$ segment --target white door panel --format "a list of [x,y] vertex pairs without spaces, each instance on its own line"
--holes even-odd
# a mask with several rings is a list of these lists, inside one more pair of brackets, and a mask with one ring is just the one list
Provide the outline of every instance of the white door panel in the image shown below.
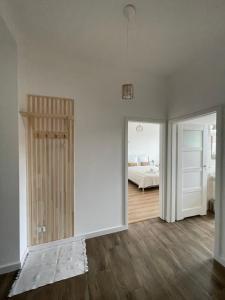
[[201,208],[201,205],[202,195],[201,191],[192,191],[184,194],[183,201],[183,209],[196,208]]
[[182,184],[183,190],[188,188],[201,188],[202,182],[202,172],[196,171],[191,171],[187,172],[184,172],[183,175],[183,186]]
[[182,217],[183,215],[183,220],[185,218],[195,216],[200,214],[196,214],[196,210],[201,210],[198,208],[187,208],[189,209],[184,209],[183,212]]
[[190,129],[189,129],[186,127],[188,129],[183,131],[183,147],[186,148],[201,148],[202,146],[202,135],[201,131]]
[[184,151],[183,154],[183,168],[202,168],[202,152],[200,151]]
[[178,162],[177,167],[177,196],[176,215],[176,219],[179,220],[190,216],[206,214],[206,206],[207,197],[206,193],[207,189],[207,173],[206,175],[207,155],[206,151],[207,143],[207,126],[199,125],[182,125],[181,123],[178,127],[178,134],[177,157]]

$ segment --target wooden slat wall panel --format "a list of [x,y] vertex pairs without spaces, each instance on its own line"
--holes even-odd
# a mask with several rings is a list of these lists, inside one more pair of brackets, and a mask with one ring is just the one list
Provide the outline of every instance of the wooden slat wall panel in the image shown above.
[[[29,244],[33,245],[70,237],[74,235],[74,117],[74,103],[73,99],[58,98],[42,96],[28,95],[27,111],[32,114],[28,118],[28,128],[27,132],[28,146],[28,188],[29,236]],[[69,116],[69,118],[52,118],[40,117],[34,114],[46,115]],[[46,232],[39,232],[38,228],[46,226]],[[69,132],[63,139],[63,132]],[[55,133],[59,134],[53,138]],[[50,133],[46,137],[45,133]],[[36,133],[40,133],[37,137]]]

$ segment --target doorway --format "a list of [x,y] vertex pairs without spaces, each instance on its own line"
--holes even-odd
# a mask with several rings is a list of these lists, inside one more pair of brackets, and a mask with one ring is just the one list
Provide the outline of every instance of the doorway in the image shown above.
[[125,197],[126,201],[125,210],[125,215],[126,225],[154,218],[165,218],[164,204],[165,170],[165,159],[166,155],[165,150],[165,124],[161,122],[157,122],[149,120],[133,119],[127,121],[125,157],[125,186],[126,192]]
[[189,217],[199,215],[207,215],[208,212],[214,213],[215,195],[215,184],[216,178],[215,174],[216,160],[216,113],[199,117],[185,121],[179,122],[177,125],[177,186],[176,209],[176,220],[180,220]]
[[220,238],[221,206],[221,165],[222,123],[222,113],[220,108],[216,108],[211,110],[174,120],[169,120],[168,149],[168,173],[167,210],[168,218],[170,222],[178,221],[187,218],[198,216],[205,218],[210,217],[214,224],[213,229],[215,238],[212,247],[214,250],[214,257],[220,261]]

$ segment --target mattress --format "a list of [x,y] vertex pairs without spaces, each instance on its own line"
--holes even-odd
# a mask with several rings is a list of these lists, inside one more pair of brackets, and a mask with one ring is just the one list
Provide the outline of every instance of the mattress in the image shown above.
[[131,166],[133,167],[128,167],[128,179],[138,185],[139,188],[145,188],[153,186],[158,186],[159,184],[159,168],[155,167],[147,166]]

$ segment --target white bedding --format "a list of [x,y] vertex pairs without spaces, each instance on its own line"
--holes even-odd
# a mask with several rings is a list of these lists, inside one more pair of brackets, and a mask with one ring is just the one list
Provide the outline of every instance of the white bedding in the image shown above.
[[158,186],[159,184],[159,169],[158,167],[144,166],[135,166],[131,167],[128,167],[128,179],[138,185],[139,188],[145,188],[153,186]]

